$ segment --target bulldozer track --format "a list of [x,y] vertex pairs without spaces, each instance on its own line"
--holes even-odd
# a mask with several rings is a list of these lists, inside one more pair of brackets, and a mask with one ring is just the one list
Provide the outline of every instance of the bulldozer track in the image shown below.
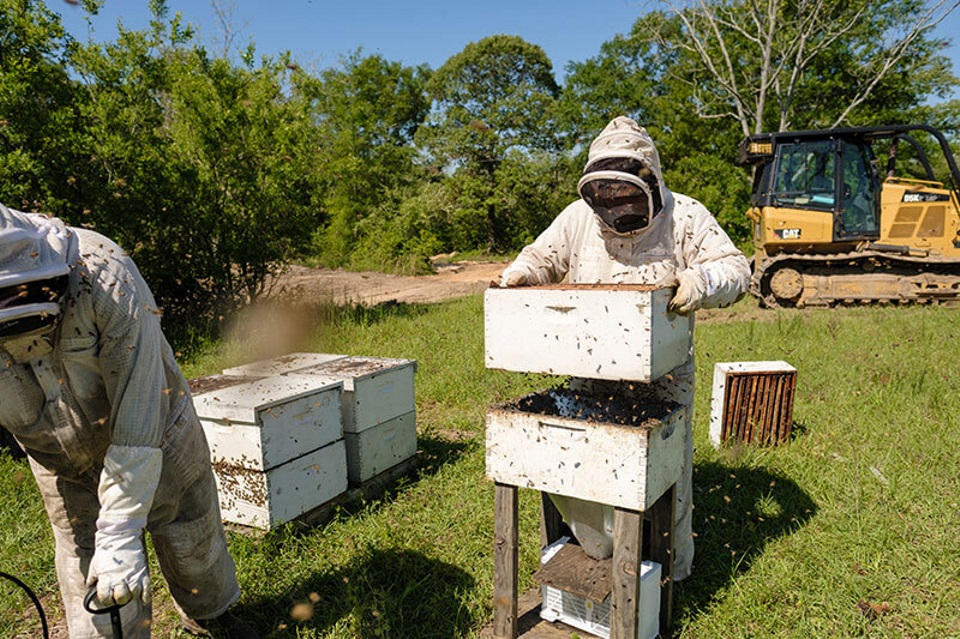
[[781,254],[767,259],[755,270],[751,280],[750,292],[759,299],[762,305],[770,308],[876,304],[960,304],[960,260],[933,256],[921,256],[873,250],[828,254]]

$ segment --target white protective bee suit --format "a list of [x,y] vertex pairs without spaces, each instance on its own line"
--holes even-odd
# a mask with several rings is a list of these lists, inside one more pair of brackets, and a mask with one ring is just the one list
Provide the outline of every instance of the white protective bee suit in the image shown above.
[[91,231],[68,227],[56,219],[13,211],[0,205],[0,425],[10,431],[27,454],[54,531],[57,571],[71,639],[113,637],[109,615],[90,615],[82,605],[88,588],[96,588],[98,607],[128,601],[121,610],[125,638],[149,637],[151,615],[149,578],[143,543],[144,531],[149,531],[159,564],[180,612],[189,619],[219,618],[240,596],[233,560],[228,552],[208,449],[186,382],[163,335],[153,296],[130,258],[113,241]]
[[[568,205],[533,243],[527,246],[501,276],[501,286],[535,285],[562,282],[644,284],[678,288],[669,306],[678,313],[690,313],[701,307],[719,307],[734,304],[747,290],[750,274],[749,264],[703,204],[689,197],[672,193],[664,186],[658,153],[647,131],[627,117],[615,118],[591,144],[587,166],[578,188],[583,196],[585,183],[596,176],[634,181],[648,193],[653,211],[645,226],[624,232],[617,231],[583,198]],[[688,416],[692,415],[694,388],[693,340],[691,331],[688,362],[650,384],[573,379],[570,383],[573,388],[609,393],[621,393],[641,399],[676,402],[688,407]],[[551,494],[554,503],[587,553],[600,558],[612,554],[613,507]],[[676,494],[674,579],[679,580],[690,575],[694,550],[692,530],[692,428],[688,418],[685,430],[685,456]],[[636,160],[643,183],[635,176],[625,176],[609,171],[590,172],[602,160],[619,159]]]

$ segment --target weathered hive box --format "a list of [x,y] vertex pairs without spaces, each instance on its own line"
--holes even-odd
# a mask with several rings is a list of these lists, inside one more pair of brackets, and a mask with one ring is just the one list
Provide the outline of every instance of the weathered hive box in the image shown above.
[[719,447],[728,440],[749,443],[776,445],[789,439],[792,428],[793,407],[796,379],[796,369],[785,361],[753,361],[749,362],[720,362],[715,364],[714,371],[709,435],[714,446]]
[[213,464],[219,494],[222,518],[227,521],[257,528],[270,529],[310,511],[344,493],[347,489],[345,441],[341,439],[267,471],[263,472],[218,461]]
[[666,309],[674,290],[640,285],[566,285],[487,289],[485,296],[485,359],[487,367],[522,372],[535,372],[588,378],[647,382],[661,377],[688,360],[692,326],[690,317],[671,313]]
[[393,468],[414,456],[417,449],[416,422],[414,410],[407,413],[360,432],[348,432],[343,435],[346,445],[348,479],[351,485],[359,485],[387,470]]
[[346,449],[342,434],[341,413],[342,382],[307,376],[279,376],[256,378],[222,375],[191,382],[197,391],[193,399],[211,451],[211,459],[217,483],[223,520],[244,525],[268,529],[308,512],[343,493],[347,488]]
[[417,446],[414,379],[417,363],[413,360],[356,356],[351,356],[297,370],[296,375],[314,376],[343,383],[343,429],[347,448],[348,474],[351,484],[360,484],[416,455]]
[[223,374],[228,376],[265,377],[293,372],[299,369],[326,363],[345,357],[345,355],[308,352],[296,352],[264,360],[252,362],[223,370]]
[[259,471],[268,470],[342,438],[341,415],[342,383],[334,380],[322,380],[312,376],[275,376],[238,383],[194,395],[194,404],[203,426],[213,459]]
[[576,393],[566,389],[555,389],[532,394],[488,411],[486,422],[486,476],[494,481],[602,503],[636,511],[647,510],[679,477],[683,459],[683,445],[686,408],[676,404],[633,405],[629,400]]

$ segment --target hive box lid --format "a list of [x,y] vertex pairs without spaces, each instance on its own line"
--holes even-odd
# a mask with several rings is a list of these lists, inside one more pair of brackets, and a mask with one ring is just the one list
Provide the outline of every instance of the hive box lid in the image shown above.
[[253,362],[222,370],[224,375],[235,376],[248,376],[267,377],[292,372],[307,367],[325,363],[345,357],[345,355],[308,352],[296,352],[268,359]]
[[485,359],[486,367],[521,372],[533,372],[611,380],[650,381],[661,377],[687,361],[691,343],[692,317],[671,313],[666,309],[674,290],[640,285],[564,285],[488,289],[485,294]]
[[316,376],[284,375],[263,378],[232,385],[216,390],[195,395],[194,402],[198,416],[202,419],[207,419],[252,424],[260,424],[262,414],[295,400],[317,394],[337,386],[343,387],[340,381],[320,378]]
[[338,358],[300,368],[293,371],[297,374],[304,374],[324,376],[342,380],[345,392],[354,392],[356,382],[361,382],[382,373],[398,369],[409,367],[415,372],[416,368],[416,360],[365,356],[342,356]]

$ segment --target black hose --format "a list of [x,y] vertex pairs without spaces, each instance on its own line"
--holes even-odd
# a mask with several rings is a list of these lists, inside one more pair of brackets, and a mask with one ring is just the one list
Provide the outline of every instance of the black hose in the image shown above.
[[49,632],[45,615],[41,604],[39,600],[33,592],[27,585],[17,578],[7,573],[0,572],[0,577],[3,577],[13,582],[25,591],[30,598],[39,614],[43,632],[44,639],[49,638]]

